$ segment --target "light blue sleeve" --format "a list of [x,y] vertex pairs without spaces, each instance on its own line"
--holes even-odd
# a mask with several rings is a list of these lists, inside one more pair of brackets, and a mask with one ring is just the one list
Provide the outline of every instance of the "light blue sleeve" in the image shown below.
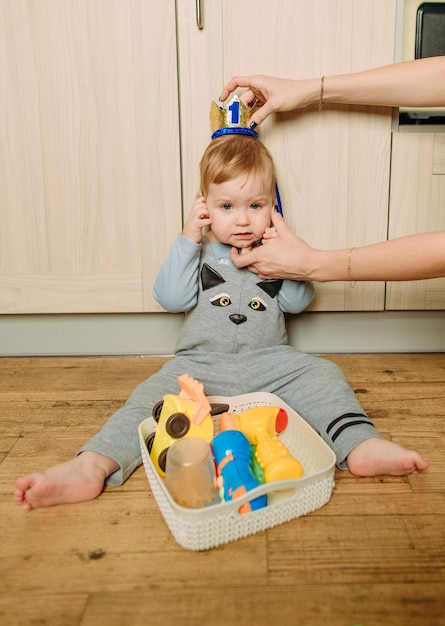
[[281,288],[278,294],[278,302],[281,310],[285,313],[300,313],[308,307],[314,296],[314,288],[312,283],[307,281],[296,281],[284,280]]
[[156,300],[166,311],[174,313],[188,311],[196,305],[199,285],[199,265],[202,246],[180,235],[171,246],[170,252],[160,269],[153,288],[153,295]]

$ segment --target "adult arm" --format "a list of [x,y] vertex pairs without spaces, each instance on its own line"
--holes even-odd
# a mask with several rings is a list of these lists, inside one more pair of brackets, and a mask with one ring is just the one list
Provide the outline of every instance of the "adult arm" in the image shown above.
[[321,251],[318,257],[319,270],[320,280],[347,280],[351,281],[378,280],[398,281],[426,279],[445,276],[445,231],[411,235],[366,246],[343,250]]
[[340,281],[391,280],[396,281],[425,279],[445,276],[445,231],[411,235],[366,246],[335,250],[319,250],[311,247],[288,228],[280,215],[276,213],[271,216],[278,234],[275,238],[264,241],[263,245],[241,255],[231,251],[231,259],[237,267],[245,267],[265,278],[281,278],[293,280],[310,280],[319,282]]
[[[385,106],[430,107],[445,105],[445,56],[440,56],[399,63],[354,73],[324,77],[322,98],[324,102]],[[252,116],[251,121],[256,125],[261,123],[271,113],[303,108],[309,105],[320,102],[321,90],[321,78],[295,80],[259,75],[254,76],[235,76],[223,88],[220,98],[223,102],[237,87],[248,88],[241,98],[247,103],[252,103],[255,99],[259,107]]]

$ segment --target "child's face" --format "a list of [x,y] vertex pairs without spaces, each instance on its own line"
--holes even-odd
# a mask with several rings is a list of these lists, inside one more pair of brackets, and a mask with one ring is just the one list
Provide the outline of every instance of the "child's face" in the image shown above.
[[274,204],[274,197],[265,188],[260,178],[252,174],[243,175],[220,184],[210,183],[206,199],[206,204],[212,223],[208,238],[240,248],[248,248],[261,239],[265,230],[271,225],[271,214]]

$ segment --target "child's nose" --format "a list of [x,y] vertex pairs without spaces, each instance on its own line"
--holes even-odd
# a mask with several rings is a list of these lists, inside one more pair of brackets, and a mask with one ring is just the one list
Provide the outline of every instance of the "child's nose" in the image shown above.
[[246,209],[240,208],[237,212],[237,222],[240,226],[241,225],[249,224],[249,219],[248,212]]

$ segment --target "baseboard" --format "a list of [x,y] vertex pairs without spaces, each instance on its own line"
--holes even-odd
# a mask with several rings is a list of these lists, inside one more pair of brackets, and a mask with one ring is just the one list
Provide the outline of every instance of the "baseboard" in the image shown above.
[[[0,317],[0,356],[77,355],[168,355],[173,354],[183,318],[181,314],[157,314],[82,315],[21,315]],[[325,312],[307,313],[293,317],[289,324],[289,343],[301,351],[313,353],[420,352],[445,352],[445,311],[422,312],[392,312]]]

